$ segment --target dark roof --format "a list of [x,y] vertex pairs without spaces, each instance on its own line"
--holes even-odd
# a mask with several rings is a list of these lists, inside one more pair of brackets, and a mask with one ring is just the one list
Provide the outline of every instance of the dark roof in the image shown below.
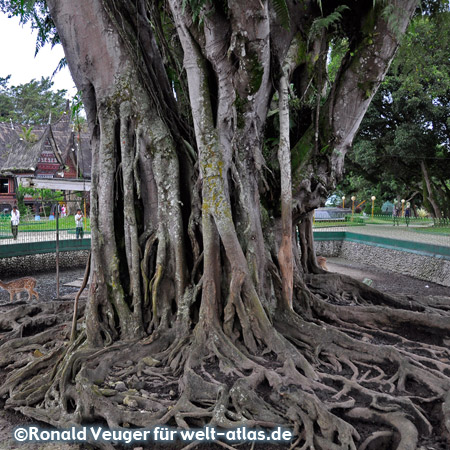
[[4,122],[0,122],[0,171],[6,162],[11,151],[11,143],[18,139],[18,135],[21,130],[21,126]]
[[60,132],[68,133],[70,130],[70,117],[68,113],[64,112],[60,118],[58,120],[51,124],[53,131]]
[[70,144],[72,135],[70,127],[70,122],[68,114],[64,113],[58,121],[50,125],[52,135],[51,136],[54,140],[54,144],[58,152],[60,159],[62,156],[65,152],[67,148]]
[[47,127],[35,143],[30,143],[19,137],[11,145],[11,151],[6,162],[3,165],[2,171],[14,173],[23,172],[35,172],[39,158],[44,148],[47,138],[51,138],[51,132],[50,127]]
[[79,133],[73,132],[71,138],[68,142],[62,154],[62,159],[66,165],[69,160],[71,160],[74,167],[77,167],[77,157],[78,159],[78,168],[79,172],[83,178],[90,179],[91,177],[92,153],[91,151],[90,140],[87,133]]
[[80,136],[79,146],[75,145],[76,140],[73,132],[70,128],[69,114],[65,114],[55,122],[50,125],[33,128],[32,132],[38,137],[37,141],[33,143],[28,142],[19,137],[23,128],[19,125],[15,126],[13,131],[11,124],[0,124],[0,170],[4,173],[35,173],[39,159],[48,142],[59,163],[63,166],[69,157],[76,167],[76,158],[79,157],[79,168],[81,173],[84,178],[90,179],[91,175],[91,163],[92,155],[88,136],[84,132]]
[[78,150],[78,154],[79,166],[82,176],[87,179],[91,179],[92,154],[92,150],[91,148],[89,136],[86,134],[81,134],[79,142]]

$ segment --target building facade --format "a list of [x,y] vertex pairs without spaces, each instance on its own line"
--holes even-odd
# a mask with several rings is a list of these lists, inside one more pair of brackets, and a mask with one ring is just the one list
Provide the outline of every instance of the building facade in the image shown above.
[[31,130],[21,126],[9,123],[0,123],[0,213],[10,210],[14,204],[17,204],[16,192],[21,177],[36,178],[47,178],[90,179],[90,170],[92,157],[88,139],[86,133],[75,133],[70,122],[69,114],[65,113],[60,119],[45,126],[36,126]]

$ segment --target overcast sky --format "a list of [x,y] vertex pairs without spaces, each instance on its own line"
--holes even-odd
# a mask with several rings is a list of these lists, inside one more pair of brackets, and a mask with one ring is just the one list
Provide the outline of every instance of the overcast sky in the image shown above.
[[[11,74],[10,85],[24,84],[34,79],[40,80],[42,76],[47,77],[51,77],[60,60],[64,55],[63,50],[61,45],[56,46],[52,49],[50,45],[47,45],[40,50],[36,57],[34,57],[36,36],[37,32],[32,32],[30,25],[20,25],[18,17],[8,18],[7,15],[0,12],[0,77],[5,77]],[[64,68],[53,78],[55,90],[60,89],[67,89],[71,97],[76,93],[76,89],[68,68]]]

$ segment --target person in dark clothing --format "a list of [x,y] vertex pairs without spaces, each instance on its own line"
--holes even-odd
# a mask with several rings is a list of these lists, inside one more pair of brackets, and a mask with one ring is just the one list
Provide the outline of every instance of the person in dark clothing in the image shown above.
[[399,207],[398,201],[396,200],[394,200],[393,217],[393,224],[395,227],[396,223],[398,227],[399,225],[399,218],[401,213],[401,209]]
[[405,214],[405,219],[407,227],[409,226],[410,219],[411,215],[411,207],[410,202],[407,202],[404,216]]

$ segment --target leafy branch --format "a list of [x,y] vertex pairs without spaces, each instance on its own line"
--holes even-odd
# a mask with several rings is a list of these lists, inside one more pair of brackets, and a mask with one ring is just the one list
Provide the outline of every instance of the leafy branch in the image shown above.
[[310,40],[317,36],[324,30],[329,30],[330,27],[334,26],[339,23],[342,19],[342,13],[349,8],[347,5],[340,5],[331,13],[327,16],[318,18],[313,21],[308,38]]
[[289,10],[287,6],[286,0],[272,0],[273,6],[277,16],[280,21],[281,25],[286,29],[290,29],[290,17]]

